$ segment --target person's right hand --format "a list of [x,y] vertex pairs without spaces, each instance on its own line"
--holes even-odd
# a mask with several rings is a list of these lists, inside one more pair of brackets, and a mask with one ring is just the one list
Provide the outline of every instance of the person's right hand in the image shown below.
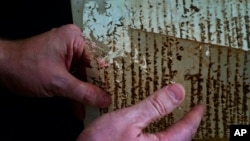
[[177,84],[172,84],[157,91],[153,94],[138,104],[127,108],[108,113],[102,116],[87,127],[79,136],[77,141],[190,141],[194,136],[196,132],[205,110],[204,106],[200,105],[196,106],[189,112],[180,120],[172,125],[164,131],[158,133],[152,134],[148,133],[144,133],[143,130],[148,124],[172,112],[183,101],[185,93],[184,89],[181,85]]
[[53,29],[47,32],[30,38],[17,41],[0,41],[0,85],[4,86],[10,90],[12,90],[17,93],[29,96],[38,97],[44,97],[61,96],[73,99],[81,103],[88,104],[103,108],[109,105],[111,101],[106,92],[94,85],[80,80],[70,74],[70,70],[76,68],[84,68],[88,61],[85,51],[86,46],[86,42],[82,37],[82,33],[80,29],[74,25],[67,25]]

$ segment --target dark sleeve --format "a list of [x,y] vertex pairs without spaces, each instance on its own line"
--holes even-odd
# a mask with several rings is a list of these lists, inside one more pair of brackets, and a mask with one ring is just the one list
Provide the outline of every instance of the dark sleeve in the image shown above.
[[[73,114],[71,105],[68,99],[64,98],[29,98],[20,96],[16,93],[14,94],[5,89],[0,87],[0,141],[48,141],[53,140],[68,141],[75,140],[83,128],[82,121],[77,120]],[[0,38],[11,39],[18,39],[30,37],[47,31],[53,28],[72,23],[70,0],[0,0]]]
[[23,38],[32,36],[49,30],[52,28],[62,26],[60,25],[68,24],[72,23],[72,18],[71,11],[70,0],[1,0],[0,5],[0,37],[11,38]]

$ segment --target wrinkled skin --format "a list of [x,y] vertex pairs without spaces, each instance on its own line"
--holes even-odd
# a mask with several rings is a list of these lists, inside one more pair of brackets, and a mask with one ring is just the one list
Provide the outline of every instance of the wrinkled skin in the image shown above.
[[69,70],[75,68],[84,68],[88,61],[85,54],[85,41],[83,40],[81,30],[77,27],[73,25],[66,25],[59,28],[52,29],[51,31],[27,39],[5,43],[6,47],[3,49],[5,58],[0,61],[1,67],[0,76],[0,84],[1,84],[14,91],[29,96],[41,97],[64,96],[75,100],[81,103],[85,103],[100,107],[107,107],[110,103],[110,99],[106,92],[94,85],[81,81],[68,72]]
[[183,101],[185,93],[184,89],[181,85],[177,84],[172,84],[161,89],[157,91],[149,97],[144,100],[138,104],[128,108],[123,109],[113,112],[107,114],[101,117],[95,121],[80,134],[78,141],[190,141],[194,136],[198,127],[204,112],[204,105],[199,105],[195,107],[182,118],[182,119],[171,126],[164,131],[155,134],[143,133],[142,131],[147,125],[155,120],[160,118],[166,115],[172,111]]
[[[88,64],[88,59],[85,53],[85,47],[86,43],[81,36],[81,32],[79,28],[73,25],[65,25],[34,37],[17,41],[6,41],[0,40],[0,84],[13,91],[27,96],[42,97],[63,96],[77,101],[83,104],[88,104],[100,107],[105,107],[109,105],[111,101],[106,92],[96,86],[78,79],[71,74],[69,71],[76,68],[84,73],[84,69]],[[112,112],[102,116],[87,127],[78,137],[78,141],[187,141],[193,139],[204,112],[204,106],[200,105],[195,107],[180,120],[164,131],[155,134],[143,133],[142,130],[151,122],[168,114],[176,108],[183,100],[185,96],[185,89],[179,84],[172,84],[159,90],[141,102],[133,106]]]

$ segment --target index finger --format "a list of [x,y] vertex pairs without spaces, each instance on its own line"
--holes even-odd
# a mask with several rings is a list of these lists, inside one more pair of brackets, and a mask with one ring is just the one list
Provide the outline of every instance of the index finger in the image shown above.
[[183,118],[174,124],[169,127],[166,131],[161,132],[155,135],[161,140],[165,140],[167,139],[170,141],[190,141],[194,137],[196,133],[200,123],[205,111],[205,107],[202,105],[198,105],[194,107],[193,107],[191,111],[186,114]]

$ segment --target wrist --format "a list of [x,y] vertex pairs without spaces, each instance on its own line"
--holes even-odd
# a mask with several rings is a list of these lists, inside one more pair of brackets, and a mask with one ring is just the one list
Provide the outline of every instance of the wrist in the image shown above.
[[15,59],[14,59],[17,54],[17,49],[18,43],[16,41],[12,41],[4,40],[0,39],[0,84],[1,86],[7,74],[12,70],[11,67],[11,66],[15,65],[13,64]]
[[[8,42],[4,40],[0,39],[0,63],[1,63],[5,60],[6,56],[6,52],[5,54],[6,50],[6,46],[8,46]],[[2,67],[2,64],[1,65]]]
[[10,50],[13,50],[13,47],[16,46],[16,43],[13,41],[4,40],[0,39],[0,63],[1,67],[0,65],[0,70],[2,70],[3,65],[6,64],[9,59],[12,55],[11,54],[12,51]]

